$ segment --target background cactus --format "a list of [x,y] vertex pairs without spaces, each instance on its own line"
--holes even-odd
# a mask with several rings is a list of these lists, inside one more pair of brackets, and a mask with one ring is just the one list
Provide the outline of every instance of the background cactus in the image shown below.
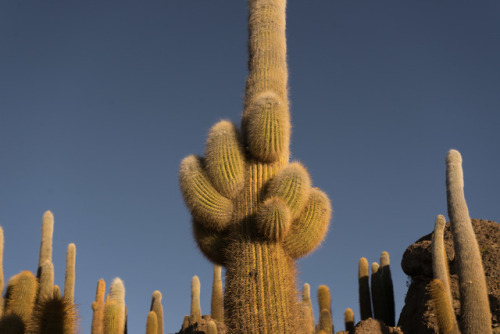
[[154,311],[150,311],[148,314],[147,318],[146,329],[146,334],[157,334],[158,332],[158,327],[157,316],[155,312]]
[[51,211],[46,211],[43,216],[42,223],[41,245],[40,246],[39,260],[37,274],[37,278],[40,278],[41,273],[40,272],[42,265],[47,261],[52,262],[52,244],[54,225],[54,219],[53,215]]
[[304,325],[304,331],[309,334],[314,333],[315,325],[314,314],[311,300],[310,295],[310,286],[308,283],[304,283],[302,291],[302,301],[301,303],[303,315],[302,317]]
[[213,280],[211,302],[211,317],[215,320],[222,323],[224,322],[223,299],[223,291],[221,275],[221,266],[217,265],[213,265]]
[[92,304],[93,315],[92,320],[91,330],[91,334],[103,334],[103,321],[104,317],[105,295],[105,281],[102,279],[100,279],[97,284],[95,301]]
[[191,325],[196,323],[200,321],[201,319],[201,314],[200,291],[200,282],[199,277],[195,275],[192,279],[191,284],[191,304],[190,319],[190,323]]
[[30,321],[33,313],[38,289],[38,283],[34,275],[29,271],[24,271],[10,278],[7,285],[7,289],[5,297],[5,304],[4,315],[1,321],[2,323],[0,327],[5,333],[23,333]]
[[429,291],[434,304],[434,307],[438,324],[439,330],[441,334],[460,334],[457,324],[455,315],[448,292],[444,283],[444,282],[437,278],[435,278],[430,282],[429,287]]
[[219,122],[210,130],[206,146],[205,158],[190,156],[184,159],[180,168],[180,185],[186,203],[192,214],[194,235],[200,249],[209,260],[226,267],[226,286],[224,299],[226,323],[231,333],[258,333],[262,332],[285,333],[296,332],[299,327],[297,319],[300,312],[295,283],[295,265],[294,260],[311,252],[321,243],[327,231],[331,213],[330,202],[326,195],[316,188],[311,188],[311,181],[305,168],[297,162],[289,164],[290,121],[287,85],[288,76],[286,58],[285,17],[286,0],[249,0],[249,73],[247,81],[243,115],[240,134],[234,125],[226,121]]
[[3,314],[4,308],[4,300],[3,296],[4,284],[4,280],[3,261],[4,241],[4,236],[3,229],[0,225],[0,318],[1,320]]
[[390,263],[389,252],[383,251],[380,257],[380,270],[382,282],[382,286],[384,298],[384,318],[382,319],[387,326],[395,326],[395,312],[394,291],[391,272],[390,267]]
[[373,316],[372,314],[371,299],[370,295],[369,278],[369,266],[368,262],[366,258],[362,257],[359,261],[358,270],[358,276],[359,298],[360,310],[361,320],[367,319]]
[[[108,311],[108,315],[106,315],[106,306],[105,304],[104,317],[104,330],[105,334],[117,333],[122,334],[125,332],[126,324],[126,314],[125,293],[125,289],[123,281],[117,276],[112,282],[110,286],[108,295],[109,299]],[[108,325],[110,332],[107,332],[106,327]]]
[[491,314],[490,310],[482,261],[474,232],[472,228],[471,221],[463,190],[464,186],[462,164],[462,158],[459,152],[455,150],[450,150],[446,159],[446,179],[448,211],[454,243],[456,264],[458,269],[460,295],[461,313],[460,330],[463,334],[482,333],[491,333],[492,329]]
[[[152,295],[152,300],[150,310],[154,312],[156,316],[156,327],[157,329],[156,334],[163,334],[164,332],[164,318],[163,307],[161,302],[162,298],[162,295],[160,291],[154,291]],[[149,320],[149,315],[148,318]]]
[[64,297],[72,302],[74,299],[75,277],[76,250],[76,247],[74,243],[70,243],[67,248],[66,259],[65,283],[64,288]]

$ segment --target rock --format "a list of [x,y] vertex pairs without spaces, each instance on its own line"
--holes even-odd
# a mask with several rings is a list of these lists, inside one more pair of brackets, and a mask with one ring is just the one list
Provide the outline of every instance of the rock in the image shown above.
[[[398,326],[407,334],[425,334],[437,333],[438,329],[432,303],[426,289],[427,285],[433,277],[432,270],[431,243],[432,233],[421,238],[408,247],[403,256],[401,265],[404,272],[412,278],[405,300],[405,304],[400,315]],[[486,279],[492,316],[493,327],[499,326],[500,314],[500,224],[493,221],[472,219],[472,223],[481,252]],[[449,260],[452,296],[454,300],[453,304],[458,321],[460,321],[460,307],[457,272],[455,267],[453,242],[449,223],[447,223],[444,236],[447,255]]]
[[400,328],[396,327],[389,327],[385,325],[382,321],[373,319],[374,318],[368,318],[368,319],[358,322],[354,329],[353,334],[403,334]]

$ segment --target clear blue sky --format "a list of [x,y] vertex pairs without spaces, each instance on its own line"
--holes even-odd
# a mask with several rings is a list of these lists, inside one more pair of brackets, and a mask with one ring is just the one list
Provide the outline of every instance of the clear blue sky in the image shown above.
[[[198,275],[202,283],[202,313],[209,313],[212,268],[197,250],[191,235],[190,218],[178,187],[178,167],[183,156],[203,153],[207,130],[222,117],[239,123],[247,68],[246,1],[119,1],[113,0],[65,1],[5,0],[0,3],[0,220],[5,232],[5,278],[27,269],[35,272],[38,260],[41,220],[46,209],[55,215],[54,258],[57,284],[63,285],[66,244],[73,242],[77,245],[76,300],[79,304],[82,333],[90,333],[91,307],[98,279],[105,278],[107,286],[116,275],[125,281],[130,333],[143,333],[153,290],[162,291],[167,334],[178,331],[189,308],[191,276]],[[352,307],[358,320],[357,263],[361,256],[378,262],[382,250],[390,253],[398,314],[403,305],[407,279],[399,265],[406,247],[432,230],[436,214],[446,214],[444,157],[451,147],[460,150],[464,159],[465,191],[472,217],[500,221],[500,136],[500,1],[353,1],[289,1],[287,24],[292,122],[292,157],[308,167],[314,183],[331,196],[334,212],[331,229],[322,248],[299,262],[300,283],[309,282],[314,292],[321,283],[331,287],[335,328],[343,329],[343,310]]]

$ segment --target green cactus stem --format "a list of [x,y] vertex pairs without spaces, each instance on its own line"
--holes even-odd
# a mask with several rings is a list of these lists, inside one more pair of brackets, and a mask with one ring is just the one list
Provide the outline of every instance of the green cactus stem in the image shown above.
[[54,219],[53,215],[51,211],[46,211],[43,216],[42,225],[42,230],[39,260],[37,275],[37,278],[40,278],[41,273],[40,272],[42,265],[47,261],[52,262],[52,244],[54,225]]
[[37,300],[37,304],[38,304],[48,299],[53,297],[54,285],[54,267],[52,261],[46,260],[39,268],[40,277],[39,282],[40,282]]
[[190,320],[190,324],[192,325],[199,322],[201,319],[201,315],[200,292],[200,282],[199,277],[195,275],[192,279],[191,284],[191,303]]
[[[164,332],[164,316],[163,307],[161,302],[162,298],[162,295],[160,291],[156,290],[157,291],[154,291],[152,295],[152,299],[150,311],[154,312],[156,316],[156,326],[157,330],[154,334],[163,334]],[[149,315],[148,318],[149,320]]]
[[103,324],[105,300],[105,282],[103,278],[98,281],[96,292],[96,296],[95,300],[92,304],[93,315],[92,320],[91,330],[91,334],[103,334]]
[[439,333],[444,334],[460,334],[460,331],[458,329],[457,323],[454,311],[444,284],[440,279],[436,278],[429,283],[428,291],[429,290],[432,299],[437,320],[439,329]]
[[324,309],[320,311],[318,330],[319,332],[323,331],[328,334],[333,334],[334,332],[332,317],[331,313],[328,309]]
[[213,280],[211,302],[211,317],[216,321],[222,323],[224,322],[223,299],[223,289],[222,285],[221,272],[222,268],[218,265],[213,265]]
[[[112,310],[110,314],[114,320],[116,318],[116,331],[121,334],[124,333],[126,325],[126,315],[125,292],[125,288],[123,282],[120,278],[116,277],[112,282],[110,286],[109,293],[109,299],[115,302],[116,307],[114,305],[110,306]],[[116,308],[116,317],[114,310]],[[106,318],[104,323],[106,327]],[[111,334],[106,332],[105,328],[105,334]],[[104,314],[105,319],[107,314]]]
[[123,316],[124,316],[122,308],[118,304],[117,302],[108,295],[105,303],[103,315],[103,334],[124,334],[124,330],[123,326],[124,320]]
[[380,260],[380,268],[383,287],[384,299],[384,317],[383,322],[388,326],[395,327],[395,310],[394,293],[392,277],[390,267],[390,260],[388,252],[384,251],[381,255]]
[[360,308],[361,320],[365,320],[372,317],[372,312],[370,292],[369,281],[369,264],[366,258],[363,257],[359,260],[358,271],[359,300]]
[[180,186],[186,203],[193,217],[193,233],[200,250],[210,261],[226,267],[226,284],[224,300],[225,320],[229,333],[295,333],[300,331],[300,305],[297,296],[295,259],[305,256],[319,246],[327,232],[331,214],[330,202],[327,196],[317,188],[312,188],[309,175],[304,167],[297,162],[289,163],[290,119],[287,84],[285,21],[286,0],[249,0],[249,69],[240,134],[234,125],[227,121],[221,121],[212,128],[208,136],[205,158],[190,156],[184,159],[180,168]]
[[75,274],[76,251],[76,247],[74,243],[70,243],[67,248],[66,259],[65,281],[64,290],[64,296],[67,300],[74,301]]
[[454,241],[456,266],[458,270],[461,311],[461,319],[460,330],[463,334],[482,333],[492,333],[492,326],[491,315],[484,271],[478,245],[472,225],[463,190],[464,186],[462,164],[462,158],[459,152],[455,150],[450,150],[446,159],[446,176],[447,194],[448,214],[450,218],[451,228]]
[[157,334],[158,332],[158,327],[157,316],[155,312],[154,311],[150,311],[148,314],[147,318],[146,329],[146,334]]
[[320,310],[327,309],[331,314],[331,298],[330,289],[325,285],[320,285],[318,288],[317,295],[319,308]]
[[345,329],[347,332],[352,332],[354,329],[354,323],[355,325],[354,318],[354,313],[352,309],[351,308],[347,308],[344,313],[344,317]]

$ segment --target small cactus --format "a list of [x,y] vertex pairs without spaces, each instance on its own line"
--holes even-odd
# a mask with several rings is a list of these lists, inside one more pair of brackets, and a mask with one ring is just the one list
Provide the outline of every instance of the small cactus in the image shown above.
[[105,303],[103,315],[103,334],[124,334],[124,316],[123,311],[119,304],[113,299],[108,296]]
[[200,293],[200,282],[199,277],[195,275],[192,279],[191,284],[191,302],[190,323],[191,325],[196,323],[200,321],[201,319]]
[[218,334],[217,327],[216,323],[212,320],[211,319],[208,323],[207,334]]
[[333,334],[334,332],[332,317],[331,313],[328,309],[324,309],[320,311],[320,312],[318,328],[318,332],[324,331],[327,334]]
[[37,299],[37,303],[48,299],[53,296],[54,286],[54,267],[52,261],[46,260],[39,268],[40,277],[39,282],[39,290]]
[[24,271],[14,276],[8,281],[6,294],[5,297],[5,307],[4,318],[7,318],[7,328],[11,326],[18,327],[20,323],[24,329],[28,325],[33,313],[38,289],[38,283],[34,275],[29,271]]
[[[157,330],[154,334],[163,334],[164,330],[164,318],[163,307],[161,302],[162,298],[162,295],[160,291],[154,291],[152,297],[152,299],[150,311],[154,311],[156,318],[156,326]],[[149,316],[148,314],[148,318],[149,320]]]
[[379,264],[375,262],[371,264],[371,290],[373,309],[374,317],[375,319],[383,321],[384,317],[384,296],[382,279],[381,272],[379,269]]
[[306,333],[310,334],[314,333],[314,325],[315,323],[314,316],[311,299],[310,296],[310,286],[307,282],[303,285],[302,294],[302,299],[301,306],[302,306],[304,326]]
[[147,318],[146,329],[146,334],[157,334],[158,332],[158,327],[157,316],[155,312],[154,311],[150,311],[148,314]]
[[222,323],[224,322],[223,299],[223,291],[221,275],[221,266],[217,265],[213,265],[213,280],[211,302],[211,317],[218,322]]
[[319,308],[320,310],[327,309],[331,314],[331,300],[330,289],[325,285],[320,285],[318,289],[317,296],[318,294],[318,300]]
[[[117,333],[124,333],[126,325],[126,316],[125,293],[125,288],[122,280],[118,277],[113,280],[110,286],[109,293],[109,299],[115,303],[115,305],[110,305],[110,311],[109,315],[110,319],[106,320],[105,318],[105,325],[106,327],[106,322],[111,321],[110,324],[116,321],[116,327]],[[104,334],[112,334],[106,332],[106,329]],[[110,327],[110,328],[114,328],[114,325]],[[106,311],[106,305],[105,307],[105,313]],[[106,313],[105,316],[106,319]]]
[[47,261],[52,262],[52,244],[54,225],[54,219],[53,215],[51,211],[46,211],[43,216],[42,225],[42,232],[40,249],[38,269],[37,274],[37,278],[40,278],[40,271],[43,264]]

